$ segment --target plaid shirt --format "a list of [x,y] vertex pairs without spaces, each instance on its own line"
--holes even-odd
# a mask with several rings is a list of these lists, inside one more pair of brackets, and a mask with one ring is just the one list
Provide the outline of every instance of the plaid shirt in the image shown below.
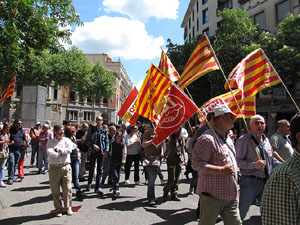
[[268,225],[276,224],[277,225],[293,225],[300,224],[300,152],[295,151],[293,156],[283,164],[275,168],[267,182],[264,190],[261,207],[262,219],[263,224]]
[[[235,158],[235,150],[234,145],[232,141],[228,135],[219,129],[218,130],[215,126],[214,129],[218,136],[218,140],[211,129],[207,130],[203,135],[199,137],[193,149],[192,156],[192,166],[198,173],[197,194],[204,192],[208,193],[218,199],[231,201],[236,199],[238,194],[237,177],[237,164]],[[235,171],[235,176],[229,176],[218,174],[207,174],[206,172],[208,164],[218,166],[223,166],[227,164],[234,165]],[[227,140],[226,141],[234,152],[232,152],[223,140]],[[218,134],[223,137],[222,141]]]

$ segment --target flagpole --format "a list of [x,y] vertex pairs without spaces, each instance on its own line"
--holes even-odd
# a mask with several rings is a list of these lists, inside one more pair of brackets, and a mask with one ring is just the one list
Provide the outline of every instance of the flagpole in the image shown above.
[[[250,137],[250,139],[252,142],[254,149],[259,160],[261,159],[261,158],[256,148],[256,146],[254,142],[251,138],[251,134],[248,126],[244,116],[239,105],[235,96],[233,93],[232,88],[231,88],[228,80],[222,68],[213,48],[211,48],[217,63],[220,68],[222,74],[227,84],[234,99],[236,103],[237,107],[239,111],[242,116],[242,119],[246,128],[247,132]],[[208,41],[211,46],[210,40],[207,38]],[[205,34],[206,36],[206,33]]]
[[300,111],[300,110],[291,94],[287,88],[283,81],[276,70],[271,62],[263,50],[262,48],[261,50],[268,61],[273,69],[276,73],[279,79],[287,92],[291,99],[298,111],[299,113]]

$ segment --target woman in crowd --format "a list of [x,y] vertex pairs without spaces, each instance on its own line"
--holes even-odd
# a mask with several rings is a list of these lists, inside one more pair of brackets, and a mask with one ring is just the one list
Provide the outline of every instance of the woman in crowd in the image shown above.
[[181,173],[181,166],[183,162],[186,166],[185,151],[184,137],[181,135],[181,128],[180,128],[172,134],[169,139],[168,146],[167,165],[168,177],[168,181],[166,185],[163,190],[164,192],[163,197],[166,201],[168,197],[168,193],[171,192],[172,198],[172,200],[176,201],[180,201],[180,200],[177,195],[178,191],[179,178]]
[[73,126],[67,126],[65,129],[65,137],[69,138],[72,142],[73,144],[72,151],[70,155],[72,172],[72,181],[76,190],[76,196],[79,201],[82,201],[82,194],[80,185],[79,180],[79,168],[80,152],[78,146],[77,148],[76,135],[76,128]]
[[125,136],[125,142],[127,149],[127,154],[125,166],[125,184],[129,184],[130,169],[132,165],[132,162],[134,162],[134,181],[136,185],[140,185],[139,170],[139,151],[141,142],[140,141],[140,137],[137,135],[138,131],[138,127],[136,126],[129,126],[127,129],[127,133]]
[[[2,151],[2,153],[5,149],[8,153],[9,151],[9,150],[8,146],[13,144],[13,140],[12,142],[10,142],[9,137],[9,131],[8,133],[10,126],[8,124],[4,124],[3,127],[2,131],[1,129],[0,142],[0,151]],[[6,186],[3,181],[4,177],[4,169],[7,159],[0,159],[0,187],[6,187]]]
[[127,151],[125,143],[123,141],[123,137],[122,132],[118,131],[120,132],[116,132],[115,137],[115,139],[112,143],[111,158],[111,165],[113,173],[112,175],[114,176],[112,177],[113,183],[113,193],[115,196],[119,196],[120,195],[119,186],[120,174],[120,170],[124,170],[124,163],[125,165]]

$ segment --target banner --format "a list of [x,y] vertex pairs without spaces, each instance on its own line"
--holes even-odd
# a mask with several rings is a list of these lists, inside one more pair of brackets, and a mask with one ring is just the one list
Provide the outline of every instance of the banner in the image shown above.
[[0,106],[2,106],[2,105],[6,98],[7,99],[9,97],[13,96],[13,93],[15,85],[16,75],[14,75],[11,81],[7,87],[2,93],[0,97]]
[[220,69],[216,61],[214,53],[206,34],[203,34],[202,38],[201,38],[196,47],[192,53],[185,67],[183,72],[178,81],[177,84],[181,89],[183,89],[190,84],[202,76],[214,70],[220,70]]
[[153,139],[153,144],[157,145],[161,143],[165,139],[179,128],[198,110],[197,106],[188,98],[182,90],[175,85],[171,85],[170,93],[169,93],[167,101],[163,111],[161,119],[159,121],[158,125],[155,130],[155,136]]
[[119,116],[132,125],[134,125],[136,122],[139,116],[135,111],[135,104],[138,96],[138,92],[135,86],[134,88],[126,99],[121,108],[118,114],[118,116]]

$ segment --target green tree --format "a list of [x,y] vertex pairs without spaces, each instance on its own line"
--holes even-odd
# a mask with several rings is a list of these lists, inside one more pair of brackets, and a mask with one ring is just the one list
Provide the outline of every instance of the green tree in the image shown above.
[[93,67],[92,72],[89,78],[89,84],[87,92],[87,96],[91,98],[93,103],[101,98],[105,98],[108,99],[112,97],[115,93],[116,92],[115,83],[115,77],[112,73],[108,71],[102,66],[100,62],[97,62]]
[[81,23],[79,17],[75,12],[75,8],[72,4],[72,0],[11,0],[7,1],[0,1],[0,84],[5,85],[11,78],[13,73],[18,73],[22,66],[23,60],[28,56],[29,56],[32,50],[38,51],[47,50],[50,52],[58,52],[61,48],[59,41],[68,41],[71,34],[70,25],[80,25]]
[[296,15],[289,14],[285,18],[281,23],[279,23],[276,31],[274,34],[267,32],[263,32],[261,35],[261,45],[270,60],[280,76],[286,84],[296,84],[296,81],[300,81],[300,72],[296,65],[300,65],[300,14]]

